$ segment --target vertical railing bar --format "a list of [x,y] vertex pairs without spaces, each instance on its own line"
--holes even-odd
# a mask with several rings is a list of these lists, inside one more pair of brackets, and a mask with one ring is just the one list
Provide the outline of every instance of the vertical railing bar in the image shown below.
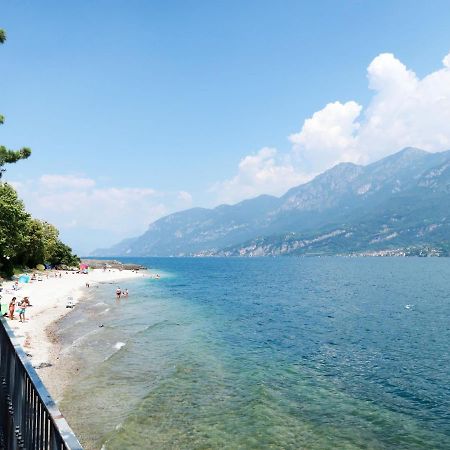
[[27,425],[28,413],[28,378],[25,372],[24,375],[24,396],[25,402],[24,400],[23,415],[23,437],[25,448],[27,445],[27,431],[28,423]]
[[41,422],[42,406],[41,402],[39,402],[38,405],[38,409],[36,417],[37,421],[36,429],[37,437],[36,443],[39,450],[41,449],[40,442],[40,426]]
[[40,425],[40,448],[43,449],[44,449],[44,438],[45,422],[46,412],[43,407],[41,410]]
[[36,409],[37,405],[36,398],[36,394],[34,390],[33,389],[32,400],[32,420],[31,424],[32,432],[32,448],[35,449],[36,443],[36,429],[35,425],[36,419]]
[[44,444],[44,448],[47,449],[48,449],[48,445],[49,441],[48,437],[49,427],[49,418],[47,415],[45,420],[45,424],[44,437],[45,435]]
[[33,410],[32,412],[32,386],[31,381],[28,376],[27,378],[28,382],[28,393],[27,402],[28,406],[27,431],[27,446],[30,447],[31,445],[32,440],[31,438],[32,430],[31,423]]
[[40,409],[40,402],[38,401],[38,397],[36,392],[35,392],[34,396],[35,398],[35,402],[34,400],[35,406],[34,413],[33,418],[34,416],[34,421],[33,425],[34,431],[34,447],[33,447],[35,450],[38,446],[38,420]]
[[40,450],[40,438],[39,433],[40,421],[41,407],[41,403],[39,402],[37,402],[37,409],[35,417],[36,417],[35,427],[36,429],[36,444],[35,448],[39,450]]
[[22,370],[20,380],[20,394],[21,398],[20,415],[20,421],[21,445],[25,445],[25,439],[26,417],[26,412],[27,400],[26,402],[27,376],[26,371]]
[[44,424],[44,419],[45,413],[44,409],[41,404],[40,420],[39,429],[39,448],[43,450],[44,434],[43,436]]
[[44,407],[41,402],[40,405],[39,419],[38,434],[38,448],[41,449],[43,448],[43,425],[44,427],[43,421],[44,411]]
[[35,401],[36,401],[34,389],[31,389],[30,396],[30,440],[32,448],[34,448],[34,426],[35,406]]

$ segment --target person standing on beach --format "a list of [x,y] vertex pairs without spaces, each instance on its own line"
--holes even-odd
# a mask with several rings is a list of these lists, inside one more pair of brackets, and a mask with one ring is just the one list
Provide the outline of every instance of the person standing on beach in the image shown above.
[[14,318],[15,307],[16,301],[16,297],[13,297],[10,302],[9,305],[9,316],[10,320],[13,320]]
[[19,305],[19,310],[18,308],[19,316],[19,321],[21,322],[25,322],[25,312],[28,305],[28,299],[25,297]]

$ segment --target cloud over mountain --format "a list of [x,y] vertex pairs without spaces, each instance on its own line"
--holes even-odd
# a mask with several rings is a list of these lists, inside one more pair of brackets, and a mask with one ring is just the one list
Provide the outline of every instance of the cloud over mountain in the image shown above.
[[[44,218],[58,227],[64,235],[70,237],[70,241],[77,251],[85,253],[100,240],[107,244],[123,237],[141,232],[152,222],[162,216],[179,209],[184,209],[191,206],[192,198],[187,191],[173,192],[163,192],[148,188],[99,186],[96,180],[87,177],[70,174],[46,174],[37,179],[19,183],[11,182],[19,192],[25,203],[28,210],[37,217]],[[85,233],[81,239],[77,237],[77,232],[72,237],[72,230],[83,229]]]
[[306,180],[340,162],[368,163],[406,147],[419,147],[431,152],[440,151],[450,148],[450,54],[443,59],[441,68],[420,78],[391,53],[382,53],[372,60],[367,69],[368,87],[374,93],[366,107],[353,100],[343,102],[339,101],[330,102],[304,121],[299,131],[288,136],[292,146],[289,152],[283,154],[272,148],[269,156],[266,149],[245,157],[240,162],[237,175],[214,186],[219,201],[237,201],[249,196],[263,193],[277,194],[288,187],[298,184],[298,180]]
[[276,195],[280,195],[293,185],[300,184],[308,179],[300,173],[296,172],[288,156],[283,161],[275,148],[264,147],[255,154],[248,155],[241,160],[238,167],[238,173],[232,178],[223,182],[218,183],[211,188],[212,192],[217,194],[220,202],[229,203],[233,203],[239,200],[256,196],[263,193],[268,193]]

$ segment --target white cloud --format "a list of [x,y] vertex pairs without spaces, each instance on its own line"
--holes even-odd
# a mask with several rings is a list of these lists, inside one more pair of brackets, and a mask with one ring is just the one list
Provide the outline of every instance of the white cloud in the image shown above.
[[287,155],[280,154],[274,149],[263,149],[255,155],[249,155],[242,159],[235,177],[213,186],[219,200],[235,201],[263,193],[279,193],[343,161],[366,164],[409,146],[416,147],[432,152],[450,149],[450,53],[442,59],[443,67],[433,72],[421,79],[391,53],[383,53],[374,58],[367,69],[368,87],[375,92],[365,108],[356,101],[336,102],[329,103],[304,121],[300,130],[288,137],[293,147]]
[[384,53],[376,57],[370,64],[367,70],[369,88],[375,92],[368,105],[362,113],[362,106],[354,102],[330,104],[305,121],[300,132],[291,136],[295,151],[300,157],[301,161],[313,162],[312,166],[321,170],[327,168],[340,161],[367,163],[409,146],[418,147],[432,152],[450,149],[450,54],[443,59],[443,68],[432,73],[421,79],[390,53]]
[[448,68],[450,68],[450,54],[446,55],[443,59],[443,61],[442,61],[444,66]]
[[298,158],[298,165],[302,171],[308,173],[312,172],[317,173],[336,163],[344,161],[355,160],[356,147],[357,143],[356,134],[360,126],[356,119],[360,116],[362,107],[354,101],[350,101],[343,104],[339,102],[330,103],[321,110],[313,114],[312,118],[306,119],[300,132],[292,135],[288,138],[294,145],[294,152]]
[[184,202],[186,207],[192,204],[192,196],[189,192],[185,191],[179,191],[178,196],[177,198],[182,202]]
[[255,154],[249,155],[242,159],[239,164],[237,175],[230,179],[220,183],[215,184],[210,190],[216,194],[219,203],[233,203],[243,199],[253,197],[262,193],[276,195],[282,194],[287,188],[305,181],[304,176],[295,172],[294,168],[287,157],[283,160],[277,156],[277,149],[265,147],[260,150]]
[[[165,215],[181,208],[189,207],[192,202],[192,196],[186,191],[170,193],[159,192],[148,188],[135,188],[99,187],[94,179],[70,175],[42,175],[39,179],[20,183],[14,183],[24,201],[27,208],[34,216],[48,221],[54,224],[61,230],[63,235],[69,236],[69,243],[82,253],[86,253],[95,247],[112,245],[121,239],[143,233],[150,223]],[[91,233],[96,239],[90,239]]]

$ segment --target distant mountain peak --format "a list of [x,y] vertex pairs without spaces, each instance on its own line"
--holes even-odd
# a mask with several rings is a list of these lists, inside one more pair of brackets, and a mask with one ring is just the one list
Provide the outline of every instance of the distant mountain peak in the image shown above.
[[340,162],[328,170],[332,170],[334,169],[339,170],[352,168],[359,167],[363,167],[359,165],[352,162]]
[[123,241],[110,249],[93,252],[98,256],[122,256],[257,255],[294,254],[314,254],[356,252],[369,252],[385,248],[400,248],[411,245],[436,245],[450,250],[450,182],[450,152],[432,153],[413,147],[407,147],[374,163],[364,166],[348,162],[340,163],[306,183],[291,189],[281,197],[263,195],[232,205],[222,205],[212,209],[196,208],[171,214],[154,222],[143,235],[135,239]]
[[356,173],[360,173],[363,170],[364,166],[358,165],[354,163],[350,162],[341,162],[322,173],[315,178],[316,179],[324,178],[332,176],[352,175]]
[[411,155],[425,155],[430,153],[422,149],[415,147],[406,147],[396,153],[393,154],[396,155],[404,155],[402,156]]
[[426,158],[430,153],[424,150],[414,147],[406,147],[401,150],[386,157],[374,163],[375,164],[380,163],[384,163],[394,161],[404,160],[408,160],[420,158]]

